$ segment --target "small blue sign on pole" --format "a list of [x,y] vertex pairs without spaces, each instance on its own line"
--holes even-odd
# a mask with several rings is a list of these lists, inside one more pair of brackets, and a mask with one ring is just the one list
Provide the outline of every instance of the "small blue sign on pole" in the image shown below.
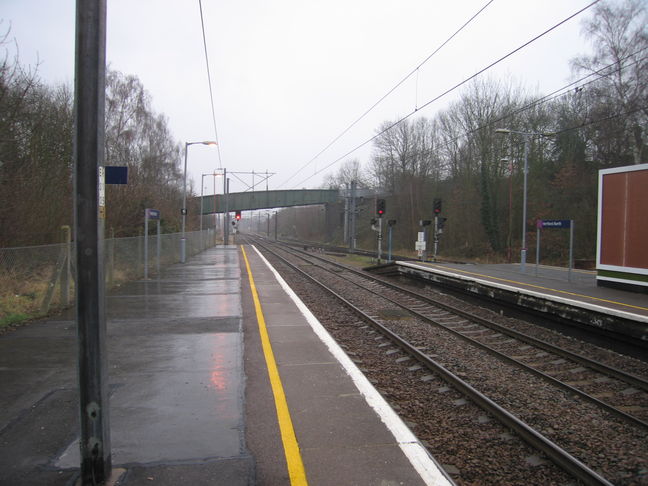
[[159,220],[160,218],[160,211],[156,209],[152,209],[148,208],[146,210],[146,215],[147,219],[152,220]]
[[570,228],[571,226],[571,220],[538,220],[541,225],[540,227],[545,228]]
[[540,258],[540,236],[542,228],[561,228],[570,229],[569,256],[569,260],[568,281],[571,281],[571,277],[573,265],[573,248],[574,226],[573,220],[542,220],[538,219],[536,222],[537,233],[536,248],[536,277],[538,274],[538,270]]
[[105,184],[128,184],[128,166],[105,166]]

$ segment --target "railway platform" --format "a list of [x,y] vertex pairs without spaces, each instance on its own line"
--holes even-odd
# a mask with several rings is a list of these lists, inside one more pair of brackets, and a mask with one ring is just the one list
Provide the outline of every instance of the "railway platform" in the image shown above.
[[[398,485],[451,484],[419,442],[307,310],[251,246],[215,247],[186,261],[163,270],[159,278],[128,283],[110,292],[107,298],[108,364],[111,391],[109,410],[114,485],[192,485]],[[77,353],[73,310],[56,317],[34,322],[0,335],[0,485],[20,486],[38,484],[69,486],[76,484],[79,475]]]
[[583,270],[572,270],[570,274],[566,268],[526,265],[525,272],[521,272],[519,264],[472,264],[416,262],[412,261],[397,261],[391,264],[373,267],[373,272],[392,274],[396,273],[419,279],[504,306],[523,307],[541,314],[567,320],[574,323],[589,332],[593,331],[604,336],[611,336],[648,350],[648,295],[606,287],[596,286],[596,272]]

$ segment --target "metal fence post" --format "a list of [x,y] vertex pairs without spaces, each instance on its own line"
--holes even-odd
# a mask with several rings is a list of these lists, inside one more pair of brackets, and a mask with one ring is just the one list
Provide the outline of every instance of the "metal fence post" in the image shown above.
[[160,270],[161,248],[161,234],[160,221],[158,218],[157,223],[157,240],[156,244],[157,262],[157,268],[156,268],[158,280],[160,277]]
[[148,220],[149,222],[148,213],[148,209],[145,209],[145,215],[144,238],[144,279],[148,279]]
[[568,281],[571,282],[572,280],[573,258],[573,248],[574,226],[574,220],[570,220],[570,239],[569,256],[569,260]]
[[60,285],[60,305],[68,306],[70,303],[70,293],[69,293],[71,270],[71,228],[67,225],[61,226],[62,232],[62,242],[64,246],[65,260],[63,264]]
[[112,287],[114,283],[114,275],[115,253],[115,241],[114,228],[110,228],[110,243],[108,246],[108,253],[109,251],[108,260],[108,286]]

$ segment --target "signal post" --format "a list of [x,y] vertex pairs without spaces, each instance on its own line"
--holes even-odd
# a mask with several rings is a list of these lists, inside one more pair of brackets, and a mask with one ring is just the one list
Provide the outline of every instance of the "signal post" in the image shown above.
[[377,263],[380,264],[382,256],[382,217],[386,210],[386,204],[385,199],[376,199],[376,213],[377,219],[372,219],[372,229],[378,232],[377,255]]

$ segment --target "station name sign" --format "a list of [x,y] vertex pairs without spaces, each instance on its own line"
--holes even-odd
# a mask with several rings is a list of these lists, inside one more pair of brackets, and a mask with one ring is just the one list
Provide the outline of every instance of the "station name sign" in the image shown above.
[[146,218],[150,220],[159,220],[160,218],[160,211],[156,209],[147,208],[146,211]]
[[571,220],[537,220],[536,224],[537,228],[571,228]]

